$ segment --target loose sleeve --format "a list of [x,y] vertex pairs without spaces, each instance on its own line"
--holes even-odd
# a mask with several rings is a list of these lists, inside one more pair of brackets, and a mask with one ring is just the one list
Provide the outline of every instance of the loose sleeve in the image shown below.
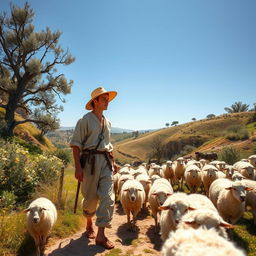
[[84,118],[83,118],[79,120],[78,121],[75,128],[74,133],[70,142],[70,147],[75,146],[79,147],[81,151],[83,149],[83,145],[86,140],[87,136],[87,120]]

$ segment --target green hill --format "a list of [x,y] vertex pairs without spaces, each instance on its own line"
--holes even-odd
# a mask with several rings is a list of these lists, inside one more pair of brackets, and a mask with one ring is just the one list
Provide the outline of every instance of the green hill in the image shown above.
[[162,155],[162,159],[171,159],[176,157],[179,155],[185,155],[192,154],[197,151],[207,152],[208,151],[212,151],[219,152],[223,147],[232,146],[241,150],[243,155],[253,154],[256,140],[256,123],[249,123],[254,113],[252,112],[244,112],[242,113],[225,114],[211,119],[205,119],[187,123],[173,127],[163,129],[153,132],[141,135],[136,138],[129,138],[114,144],[114,152],[115,156],[119,162],[146,161],[153,158],[159,150]]

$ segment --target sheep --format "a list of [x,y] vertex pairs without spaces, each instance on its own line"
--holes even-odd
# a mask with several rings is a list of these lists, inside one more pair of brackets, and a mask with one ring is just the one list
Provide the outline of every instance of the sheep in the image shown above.
[[232,165],[226,165],[224,168],[224,170],[226,177],[227,178],[231,180],[232,178],[233,173],[234,175],[235,169]]
[[245,256],[246,254],[241,250],[236,248],[233,243],[227,240],[219,235],[216,230],[212,229],[208,230],[203,228],[194,229],[179,229],[175,232],[171,232],[169,238],[165,242],[162,248],[161,252],[162,256],[206,256],[204,255],[211,256]]
[[[184,176],[185,166],[183,157],[179,157],[175,162],[174,160],[173,167],[175,178],[178,182],[178,190],[181,190],[183,184],[183,180]],[[181,179],[181,183],[180,181]]]
[[118,194],[119,194],[124,183],[128,180],[132,180],[135,178],[131,175],[126,174],[122,175],[121,175],[118,181],[117,190],[118,188]]
[[130,166],[125,166],[121,168],[121,169],[117,172],[122,175],[127,174],[129,175],[130,173],[132,175],[134,170],[133,170],[131,166],[129,165]]
[[118,181],[121,176],[121,174],[117,172],[117,174],[116,172],[113,176],[113,182],[114,188],[115,198],[117,198],[118,192]]
[[195,165],[200,168],[201,168],[201,163],[200,162],[193,159],[191,160],[190,160],[186,163],[186,167],[190,165]]
[[209,192],[209,188],[211,184],[214,180],[218,178],[218,170],[215,166],[207,164],[202,169],[202,180],[206,194],[207,196]]
[[199,187],[201,183],[201,172],[198,166],[191,164],[186,167],[184,175],[186,185],[187,184],[189,188],[189,189],[192,193],[196,192]]
[[187,211],[191,209],[191,208],[187,199],[187,195],[185,193],[180,192],[176,193],[175,193],[167,198],[163,205],[158,208],[161,210],[160,221],[160,231],[162,240],[165,241],[168,237],[170,231],[176,230],[178,224],[181,218]]
[[153,185],[156,180],[162,178],[158,175],[152,175],[150,178],[150,179],[152,183]]
[[255,168],[256,166],[256,155],[252,155],[248,157],[249,163],[253,165]]
[[252,213],[254,222],[254,225],[256,225],[256,181],[251,180],[247,179],[244,179],[242,182],[245,186],[250,188],[252,189],[251,191],[247,191],[246,198],[246,206],[250,206],[251,208]]
[[197,209],[206,208],[217,211],[216,207],[214,205],[210,199],[207,196],[199,194],[193,194],[195,193],[188,195],[187,199],[191,208]]
[[204,227],[208,229],[214,228],[219,234],[220,235],[225,238],[228,239],[228,234],[227,236],[226,228],[234,228],[234,226],[230,224],[223,220],[223,218],[221,217],[216,209],[202,208],[191,211],[187,213],[182,217],[180,222],[177,227],[179,229],[187,229],[192,227],[193,228]]
[[148,196],[151,185],[151,181],[148,175],[146,174],[141,174],[137,176],[136,179],[137,180],[141,183],[144,189],[145,193],[145,201],[143,205],[143,208],[146,208],[146,204],[148,200]]
[[162,178],[161,178],[157,180],[156,181],[151,187],[149,193],[148,199],[152,213],[153,217],[154,215],[155,225],[155,233],[157,230],[158,223],[157,216],[158,212],[160,211],[159,207],[163,205],[163,204],[167,198],[169,196],[173,194],[173,190],[171,185],[169,183],[163,182],[166,181]]
[[40,197],[31,202],[27,209],[23,211],[27,213],[26,219],[26,223],[27,229],[29,233],[33,238],[35,242],[36,247],[37,255],[39,255],[43,253],[46,242],[47,237],[57,219],[57,211],[55,206],[49,199],[42,197]]
[[246,191],[251,189],[244,186],[241,181],[237,181],[233,182],[228,179],[221,178],[216,180],[211,184],[209,192],[209,196],[211,200],[218,210],[223,219],[231,224],[235,224],[243,214],[245,209],[245,205]]
[[165,162],[167,163],[162,165],[163,174],[164,178],[165,178],[170,181],[173,186],[175,178],[174,173],[174,171],[172,167],[172,161],[167,161]]
[[133,175],[135,179],[138,175],[142,174],[144,174],[148,175],[148,173],[147,169],[143,166],[139,166],[135,171],[134,169]]
[[[136,227],[136,217],[139,212],[140,211],[145,200],[145,192],[140,182],[136,180],[127,180],[122,187],[120,195],[120,198],[123,209],[127,216],[127,222],[130,226],[131,230],[134,231]],[[133,217],[133,221],[130,221],[130,213],[132,213]]]
[[150,177],[155,174],[161,176],[159,177],[164,177],[162,168],[158,165],[154,164],[156,165],[151,166],[148,172],[149,177]]
[[240,161],[240,162],[235,163],[233,166],[245,177],[249,179],[254,179],[254,171],[255,169],[253,165],[249,163]]
[[242,180],[246,178],[240,173],[238,171],[234,171],[234,172],[231,179],[232,181],[241,180]]
[[207,161],[205,159],[201,159],[199,160],[200,164],[200,168],[202,168],[205,164],[206,166]]

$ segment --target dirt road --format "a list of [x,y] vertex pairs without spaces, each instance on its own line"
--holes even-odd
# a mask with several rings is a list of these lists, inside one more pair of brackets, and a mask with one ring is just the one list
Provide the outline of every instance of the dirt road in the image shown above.
[[[112,223],[113,229],[107,229],[107,234],[110,240],[114,242],[116,246],[112,254],[117,256],[130,255],[160,255],[161,243],[160,235],[154,233],[154,221],[147,210],[142,211],[138,216],[137,226],[139,227],[139,231],[133,232],[129,231],[126,222],[126,215],[124,215],[122,208],[120,204],[116,204]],[[85,256],[104,255],[109,252],[100,246],[94,244],[94,240],[89,240],[85,235],[84,230],[77,233],[71,237],[65,239],[54,241],[49,241],[51,245],[46,248],[45,255],[50,256]]]

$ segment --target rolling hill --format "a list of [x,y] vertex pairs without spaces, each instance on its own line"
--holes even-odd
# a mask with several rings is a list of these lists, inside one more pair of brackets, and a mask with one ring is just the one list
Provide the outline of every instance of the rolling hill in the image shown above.
[[[122,163],[136,161],[147,161],[153,158],[152,151],[162,150],[163,159],[169,159],[182,155],[192,154],[197,151],[207,152],[212,151],[219,152],[223,147],[232,146],[241,150],[244,155],[252,154],[256,139],[256,123],[252,123],[248,124],[253,114],[252,112],[244,112],[242,113],[225,114],[211,119],[205,119],[187,123],[173,127],[167,128],[141,135],[136,138],[129,138],[114,144],[114,154],[117,160]],[[237,135],[242,132],[246,135],[242,139],[238,139]],[[231,134],[235,134],[235,139],[227,135]]]

